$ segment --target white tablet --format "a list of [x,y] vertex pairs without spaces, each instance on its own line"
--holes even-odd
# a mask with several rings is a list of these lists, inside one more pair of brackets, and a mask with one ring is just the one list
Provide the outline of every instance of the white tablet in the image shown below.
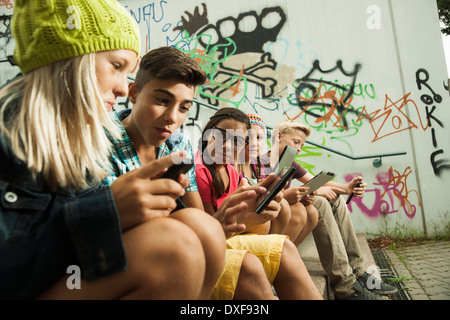
[[330,172],[322,171],[320,173],[315,176],[303,185],[309,187],[309,188],[308,192],[303,195],[302,198],[309,194],[310,194],[318,189],[326,183],[331,180],[335,177],[335,174]]
[[283,169],[291,167],[292,163],[293,163],[298,152],[298,150],[288,145],[287,144],[283,151],[275,168],[275,173],[277,174]]

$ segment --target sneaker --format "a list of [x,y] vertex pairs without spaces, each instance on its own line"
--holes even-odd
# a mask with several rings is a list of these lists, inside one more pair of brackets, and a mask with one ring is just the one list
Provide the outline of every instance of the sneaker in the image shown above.
[[355,293],[346,298],[337,298],[336,296],[336,300],[383,300],[387,300],[387,298],[383,297],[380,296],[371,292],[370,292],[357,281],[354,284]]
[[392,295],[398,292],[397,288],[393,286],[380,281],[377,277],[371,275],[366,272],[356,280],[365,288],[370,292],[381,295]]

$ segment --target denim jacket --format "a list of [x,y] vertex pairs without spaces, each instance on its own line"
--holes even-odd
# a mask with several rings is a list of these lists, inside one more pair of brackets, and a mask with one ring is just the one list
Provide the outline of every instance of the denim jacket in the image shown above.
[[70,274],[67,269],[71,264],[80,267],[82,279],[92,280],[124,270],[126,266],[126,258],[123,245],[119,218],[110,189],[104,187],[78,192],[67,190],[61,190],[57,192],[50,192],[44,181],[39,178],[34,180],[24,164],[9,153],[0,140],[0,299],[29,299],[34,298],[64,276]]

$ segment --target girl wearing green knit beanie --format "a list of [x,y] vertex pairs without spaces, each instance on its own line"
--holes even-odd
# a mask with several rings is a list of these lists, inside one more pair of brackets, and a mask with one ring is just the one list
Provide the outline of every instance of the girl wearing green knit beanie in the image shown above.
[[121,177],[107,189],[97,187],[108,171],[111,144],[107,135],[118,138],[118,131],[108,113],[116,98],[127,94],[127,73],[135,67],[140,47],[138,27],[126,10],[116,0],[16,0],[11,26],[16,43],[14,59],[24,75],[0,90],[0,299],[57,299],[76,298],[87,299],[142,298],[198,298],[205,275],[205,261],[203,249],[197,236],[183,224],[173,219],[148,219],[157,216],[167,216],[175,202],[174,198],[183,193],[184,187],[179,182],[154,179],[173,163],[170,155]]

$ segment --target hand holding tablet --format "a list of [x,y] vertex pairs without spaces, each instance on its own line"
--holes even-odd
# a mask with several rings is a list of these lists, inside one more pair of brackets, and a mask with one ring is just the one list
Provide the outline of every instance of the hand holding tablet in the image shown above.
[[307,195],[311,194],[312,193],[321,187],[326,183],[331,180],[335,177],[335,174],[330,172],[322,171],[320,173],[315,176],[310,180],[306,183],[304,185],[305,187],[309,187],[309,189],[302,197],[300,201]]

